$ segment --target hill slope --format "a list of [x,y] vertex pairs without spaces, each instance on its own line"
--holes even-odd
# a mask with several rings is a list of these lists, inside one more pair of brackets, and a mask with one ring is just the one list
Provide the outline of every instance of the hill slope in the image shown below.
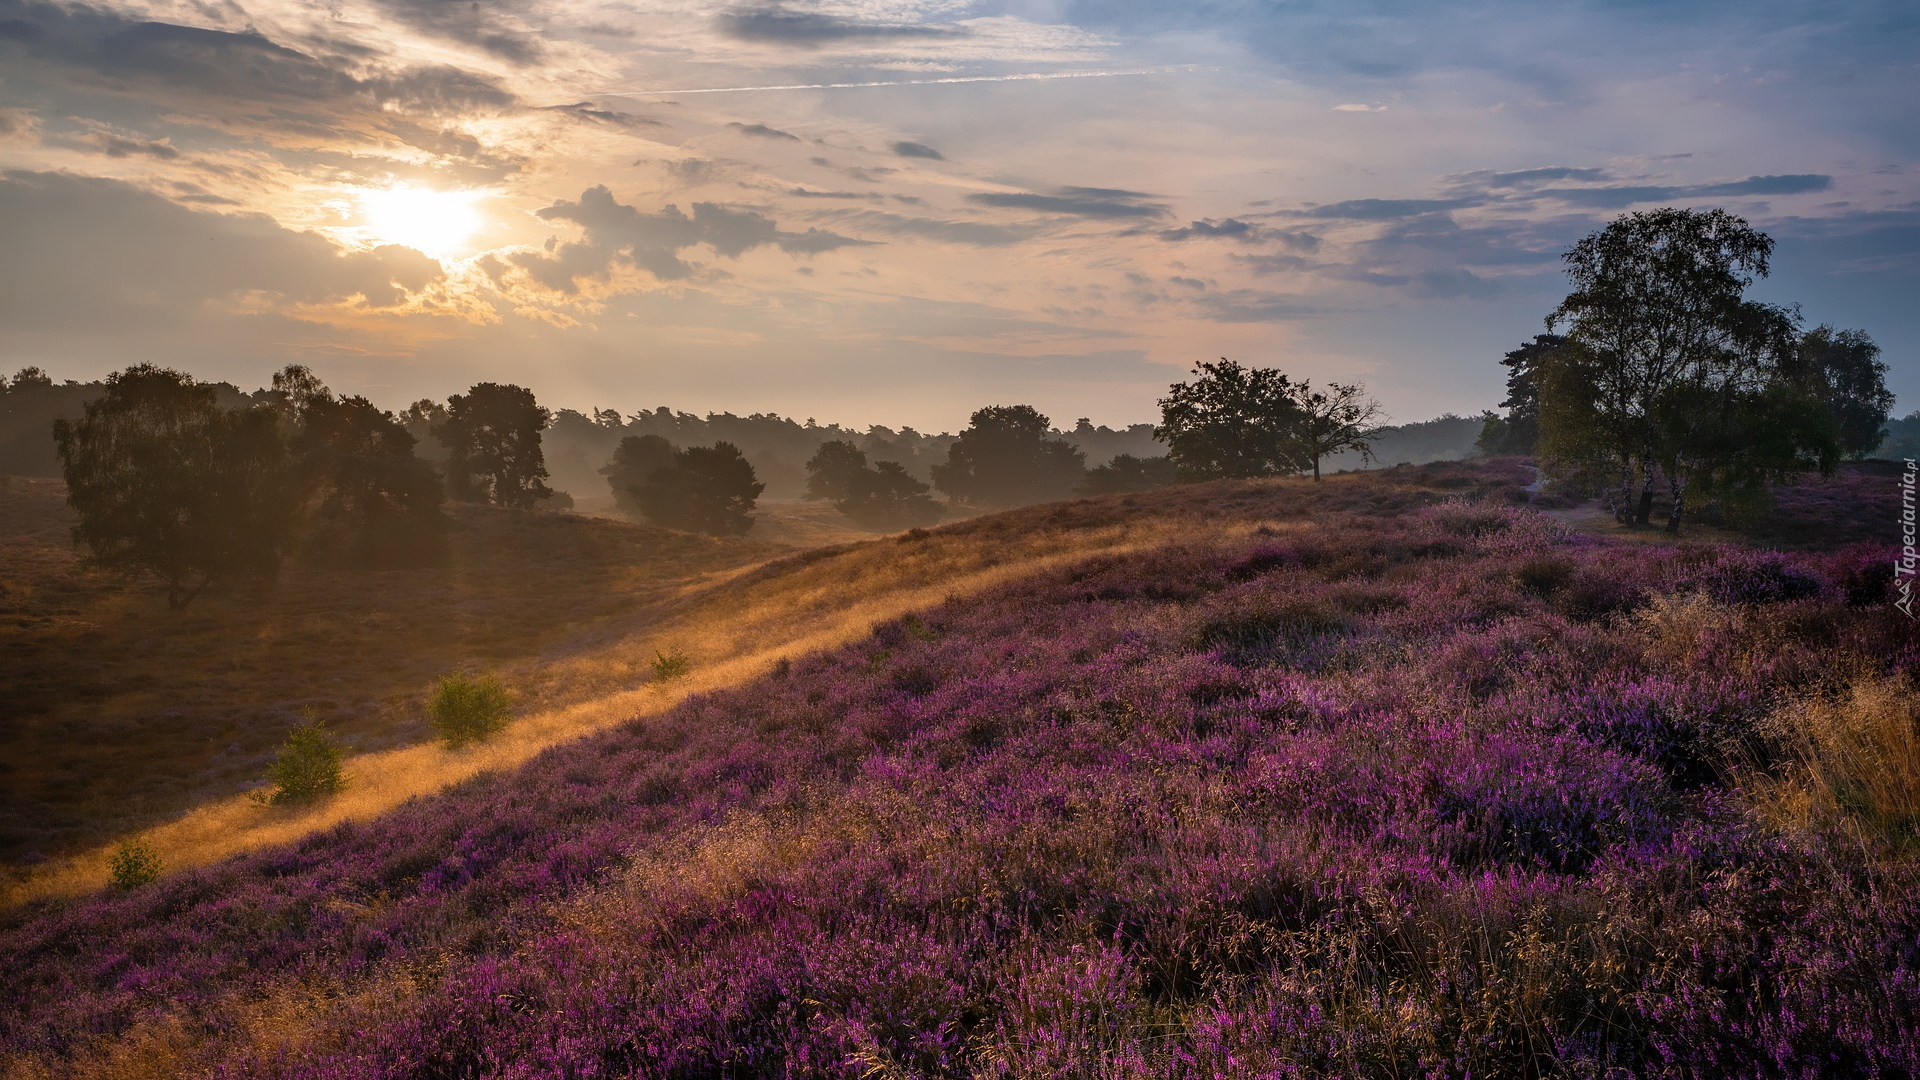
[[1910,1075],[1920,1067],[1920,870],[1913,857],[1920,789],[1901,788],[1899,732],[1912,730],[1920,635],[1887,601],[1883,551],[1784,556],[1702,546],[1625,545],[1566,533],[1539,514],[1437,499],[1447,483],[1504,496],[1510,478],[1453,465],[1355,484],[1231,484],[1022,511],[915,537],[778,561],[714,587],[695,601],[774,641],[820,597],[878,597],[936,569],[986,573],[1013,556],[1022,573],[717,690],[361,822],[119,893],[17,909],[0,918],[0,1040],[18,1070],[257,1076],[673,1076],[1442,1075]]

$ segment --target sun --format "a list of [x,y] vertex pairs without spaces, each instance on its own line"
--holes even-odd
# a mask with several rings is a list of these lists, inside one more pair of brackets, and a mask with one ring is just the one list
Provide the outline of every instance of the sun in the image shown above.
[[442,191],[400,183],[389,188],[362,191],[359,195],[360,208],[371,240],[410,247],[434,258],[458,257],[470,252],[470,240],[484,223],[476,204],[486,193],[478,191]]

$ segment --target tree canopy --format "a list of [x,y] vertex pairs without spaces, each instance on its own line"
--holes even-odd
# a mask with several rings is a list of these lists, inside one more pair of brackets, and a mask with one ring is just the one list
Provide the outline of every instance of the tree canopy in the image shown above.
[[1881,348],[1862,330],[1837,330],[1825,324],[1807,332],[1800,341],[1801,361],[1810,377],[1819,380],[1821,393],[1838,426],[1839,449],[1842,456],[1857,460],[1874,453],[1888,436],[1887,424],[1896,398],[1884,385],[1888,367],[1879,359]]
[[1508,412],[1504,418],[1487,412],[1476,446],[1483,454],[1496,455],[1531,456],[1536,450],[1539,434],[1540,371],[1547,358],[1568,340],[1562,336],[1553,334],[1538,334],[1533,340],[1505,354],[1500,363],[1507,368],[1507,396],[1499,405]]
[[338,398],[306,368],[293,364],[274,376],[273,385],[284,422],[291,430],[289,441],[297,499],[305,509],[309,528],[304,547],[314,555],[366,567],[414,566],[436,562],[443,554],[448,523],[441,509],[444,498],[442,483],[431,466],[415,455],[416,439],[399,419],[360,396]]
[[459,500],[529,508],[554,495],[545,482],[548,476],[541,445],[541,433],[551,419],[551,412],[539,406],[532,391],[515,385],[484,382],[474,385],[467,394],[449,397],[446,417],[433,431],[447,451],[446,471],[448,494]]
[[867,454],[848,440],[830,440],[821,444],[807,462],[806,497],[810,499],[845,500],[850,496],[853,477],[868,470]]
[[632,497],[649,523],[717,535],[742,535],[753,526],[752,511],[764,486],[738,447],[722,440],[709,447],[694,446],[674,452],[672,465],[653,471],[644,483],[632,489]]
[[933,467],[934,486],[955,500],[982,507],[1009,507],[1069,498],[1084,475],[1084,454],[1065,440],[1050,438],[1050,419],[1029,405],[988,406],[972,413],[969,426],[949,449],[947,461]]
[[1358,450],[1365,458],[1370,452],[1371,425],[1381,411],[1359,385],[1329,383],[1326,390],[1314,390],[1309,381],[1295,382],[1276,368],[1248,368],[1224,358],[1195,365],[1192,380],[1171,384],[1168,396],[1159,402],[1164,417],[1155,435],[1169,446],[1169,455],[1183,480],[1262,476],[1310,471],[1318,481],[1322,459],[1345,450]]
[[673,467],[676,449],[670,441],[658,435],[624,436],[615,449],[612,459],[598,471],[606,478],[618,510],[637,515],[641,513],[640,505],[635,501],[634,490],[643,485],[654,472]]
[[97,565],[127,572],[154,572],[167,583],[169,607],[182,610],[215,579],[238,574],[270,574],[276,571],[289,540],[296,510],[278,416],[270,407],[221,408],[214,388],[170,369],[141,363],[109,376],[103,396],[86,404],[82,418],[55,422],[54,436],[70,501],[80,519],[72,533]]
[[928,494],[929,485],[913,477],[900,462],[878,461],[871,468],[863,467],[851,473],[846,479],[846,493],[834,503],[839,511],[863,527],[880,530],[894,530],[929,525],[939,520],[944,514],[944,508]]
[[1290,437],[1299,415],[1290,378],[1275,368],[1248,368],[1223,357],[1220,361],[1196,363],[1191,381],[1172,383],[1167,397],[1159,401],[1163,418],[1155,436],[1168,445],[1169,455],[1184,480],[1257,477],[1297,471],[1301,467]]
[[1557,472],[1616,477],[1605,486],[1619,519],[1648,524],[1658,477],[1666,479],[1671,499],[1667,528],[1677,533],[1691,490],[1731,503],[1752,501],[1769,480],[1811,467],[1830,471],[1839,453],[1839,425],[1827,400],[1831,388],[1807,359],[1794,310],[1745,299],[1745,289],[1768,273],[1773,241],[1726,211],[1663,209],[1625,215],[1580,241],[1563,256],[1573,290],[1547,319],[1547,329],[1566,328],[1566,342],[1538,359],[1540,448],[1544,461]]

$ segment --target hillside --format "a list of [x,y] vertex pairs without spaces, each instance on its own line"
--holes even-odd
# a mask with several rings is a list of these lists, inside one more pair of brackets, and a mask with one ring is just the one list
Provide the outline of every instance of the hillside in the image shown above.
[[761,561],[782,549],[765,543],[715,539],[631,524],[455,505],[450,565],[430,570],[352,572],[288,564],[277,581],[268,584],[226,583],[203,594],[184,614],[169,613],[156,587],[86,570],[67,533],[73,519],[58,481],[0,477],[0,695],[7,703],[0,739],[0,860],[17,868],[258,783],[275,745],[307,709],[359,749],[371,752],[428,738],[420,703],[432,679],[462,668],[492,668],[518,675],[562,643],[616,626],[642,625],[689,580]]
[[[1700,544],[1620,543],[1518,508],[1526,470],[1502,463],[1399,469],[1331,480],[1224,483],[1028,509],[901,537],[784,557],[687,592],[676,615],[713,688],[675,704],[617,688],[599,702],[629,719],[386,812],[121,892],[34,903],[0,915],[0,1045],[17,1075],[490,1076],[1912,1075],[1919,1068],[1920,794],[1911,741],[1920,634],[1887,600],[1885,547],[1787,555]],[[544,692],[562,696],[629,683],[641,637],[613,636],[552,663]]]

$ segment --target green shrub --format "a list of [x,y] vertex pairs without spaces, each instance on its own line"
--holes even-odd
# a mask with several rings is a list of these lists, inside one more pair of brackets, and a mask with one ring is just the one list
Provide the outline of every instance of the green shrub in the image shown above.
[[688,674],[691,668],[691,659],[677,648],[667,654],[656,650],[656,657],[651,666],[653,680],[657,683],[664,683],[683,677]]
[[484,740],[508,724],[513,717],[510,694],[495,676],[468,677],[463,675],[452,675],[437,681],[429,707],[430,723],[449,749],[455,749]]
[[276,805],[303,803],[336,793],[346,786],[341,764],[342,751],[332,734],[308,712],[307,722],[292,729],[268,769],[268,778],[274,786],[260,801]]
[[121,843],[110,860],[109,865],[112,885],[117,889],[130,890],[149,883],[157,879],[162,869],[162,862],[157,852],[149,842],[137,838]]

